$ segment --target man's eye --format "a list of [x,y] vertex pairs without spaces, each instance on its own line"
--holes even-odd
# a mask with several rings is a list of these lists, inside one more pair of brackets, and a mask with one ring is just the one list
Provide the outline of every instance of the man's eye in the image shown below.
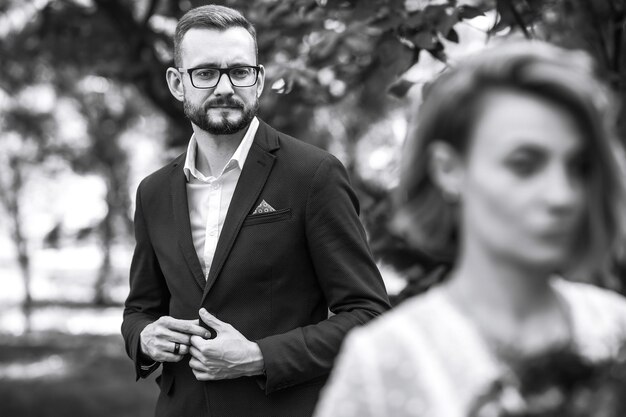
[[239,78],[243,78],[247,77],[250,73],[250,69],[246,68],[233,68],[230,72],[231,76]]
[[214,78],[218,72],[214,70],[204,69],[203,70],[199,70],[195,72],[195,76],[201,78],[207,79]]

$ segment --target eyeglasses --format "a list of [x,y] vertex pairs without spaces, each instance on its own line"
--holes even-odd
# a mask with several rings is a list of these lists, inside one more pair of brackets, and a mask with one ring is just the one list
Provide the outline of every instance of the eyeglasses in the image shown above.
[[188,72],[192,84],[195,88],[202,89],[215,88],[220,80],[222,75],[226,74],[231,84],[236,87],[249,87],[255,85],[257,81],[260,68],[259,66],[238,66],[228,68],[200,67],[187,69],[181,68],[177,68],[180,73]]

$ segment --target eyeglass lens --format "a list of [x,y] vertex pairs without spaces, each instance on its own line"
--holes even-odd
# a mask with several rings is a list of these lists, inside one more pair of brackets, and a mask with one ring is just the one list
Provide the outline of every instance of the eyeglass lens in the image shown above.
[[247,87],[256,84],[257,72],[256,68],[252,67],[241,66],[241,67],[226,68],[222,69],[218,68],[199,68],[192,71],[191,76],[193,85],[198,88],[211,88],[217,85],[223,73],[226,73],[233,86],[240,87]]

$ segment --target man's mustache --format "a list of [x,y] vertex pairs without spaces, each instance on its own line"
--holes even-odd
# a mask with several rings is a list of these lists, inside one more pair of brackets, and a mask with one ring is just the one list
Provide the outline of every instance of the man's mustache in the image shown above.
[[244,104],[236,100],[230,99],[220,99],[218,100],[213,100],[205,104],[205,109],[224,107],[244,108]]

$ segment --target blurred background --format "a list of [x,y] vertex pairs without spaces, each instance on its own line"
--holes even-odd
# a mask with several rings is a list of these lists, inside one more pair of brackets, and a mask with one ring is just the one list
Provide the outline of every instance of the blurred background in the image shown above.
[[[119,332],[123,302],[128,290],[128,272],[133,247],[132,222],[135,189],[142,178],[183,151],[192,131],[179,103],[171,97],[165,83],[165,69],[172,64],[172,36],[178,18],[190,8],[207,2],[183,0],[0,0],[0,293],[0,416],[152,416],[158,387],[152,382],[135,383],[132,363],[126,357]],[[215,2],[239,9],[257,26],[260,61],[267,69],[266,89],[261,99],[260,117],[279,130],[333,152],[345,164],[361,200],[362,218],[393,301],[430,285],[419,278],[435,264],[389,232],[390,192],[396,181],[399,157],[409,118],[419,103],[423,85],[461,56],[481,48],[496,38],[512,36],[549,40],[561,45],[588,50],[598,61],[598,69],[619,98],[626,98],[626,3],[622,0],[489,0],[485,1],[425,0],[236,0]],[[622,140],[626,137],[626,113],[620,105],[621,126],[616,127]],[[621,291],[620,280],[608,283]]]

